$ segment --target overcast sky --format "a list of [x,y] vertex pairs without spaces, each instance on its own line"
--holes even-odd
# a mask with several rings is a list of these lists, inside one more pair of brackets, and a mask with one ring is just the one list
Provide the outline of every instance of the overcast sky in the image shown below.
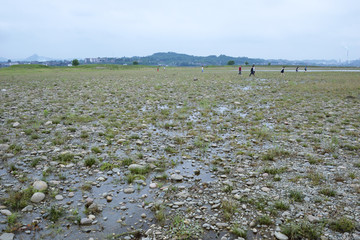
[[347,50],[350,59],[360,59],[360,0],[354,0],[240,0],[127,0],[0,0],[0,57],[12,59],[25,58],[33,54],[60,59],[67,58],[145,56],[158,52],[174,52],[200,56],[217,55],[223,54],[236,57],[245,56],[253,58],[301,60],[302,59],[324,59],[347,60]]

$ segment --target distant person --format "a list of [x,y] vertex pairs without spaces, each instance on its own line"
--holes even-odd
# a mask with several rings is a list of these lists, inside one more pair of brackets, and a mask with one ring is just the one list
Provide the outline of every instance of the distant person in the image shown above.
[[297,65],[296,70],[297,73],[299,68],[299,67]]
[[239,67],[239,75],[241,75],[241,74],[242,69],[240,65]]
[[307,66],[305,66],[304,71],[307,72]]
[[255,65],[253,64],[250,70],[250,73],[249,78],[252,74],[255,78]]
[[157,67],[157,72],[159,72],[159,67]]
[[283,66],[281,70],[281,76],[285,75],[284,74],[285,67]]
[[203,74],[204,70],[203,66],[202,65],[202,67],[201,69]]

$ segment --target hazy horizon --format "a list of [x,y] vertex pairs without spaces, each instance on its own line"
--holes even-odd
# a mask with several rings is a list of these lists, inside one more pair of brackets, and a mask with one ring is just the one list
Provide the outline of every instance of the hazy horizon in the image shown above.
[[336,60],[346,61],[360,58],[360,32],[355,29],[360,29],[360,2],[353,0],[341,1],[293,1],[277,0],[273,1],[257,0],[251,2],[234,0],[219,2],[214,0],[182,1],[171,1],[159,0],[149,1],[139,0],[135,2],[108,0],[100,2],[93,0],[88,1],[80,0],[75,2],[67,0],[60,1],[56,0],[52,1],[39,0],[30,2],[25,0],[13,1],[6,0],[1,4],[0,15],[0,57],[10,59],[24,59],[34,54],[55,59],[110,57],[119,57],[148,56],[158,52],[173,52],[195,56],[224,55],[235,57],[243,57],[269,59],[304,60]]

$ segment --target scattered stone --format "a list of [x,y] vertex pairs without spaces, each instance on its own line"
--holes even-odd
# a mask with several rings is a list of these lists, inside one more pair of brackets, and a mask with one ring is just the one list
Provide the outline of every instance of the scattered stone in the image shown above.
[[4,233],[0,236],[0,240],[13,240],[15,236],[15,234],[11,233]]
[[4,209],[6,210],[0,210],[0,213],[6,216],[9,216],[13,214],[8,210]]
[[135,191],[135,189],[133,188],[126,188],[125,190],[124,188],[124,193],[129,194],[136,192]]
[[92,220],[88,218],[82,218],[80,222],[80,225],[91,225],[92,224]]
[[183,180],[183,176],[179,174],[172,174],[171,176],[171,180],[178,181],[182,181]]
[[39,180],[40,181],[36,181],[33,183],[33,187],[35,190],[42,191],[46,190],[48,188],[48,184],[46,182]]
[[14,122],[12,126],[15,128],[20,126],[20,123],[19,122],[15,122],[15,124]]
[[288,240],[288,237],[282,233],[278,232],[274,232],[276,233],[274,234],[277,239],[280,240]]
[[30,200],[32,201],[30,202],[38,203],[45,199],[45,194],[41,192],[37,192],[33,194]]
[[152,183],[148,186],[152,189],[157,188],[157,184],[156,183]]
[[61,195],[56,195],[55,198],[56,200],[60,201],[64,199],[65,198]]

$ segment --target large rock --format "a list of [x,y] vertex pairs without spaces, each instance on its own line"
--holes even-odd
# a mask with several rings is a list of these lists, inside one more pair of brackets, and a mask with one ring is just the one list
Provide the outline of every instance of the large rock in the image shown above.
[[81,225],[91,225],[92,224],[92,220],[88,218],[82,218],[80,222]]
[[12,233],[4,233],[0,236],[0,240],[13,240],[15,235]]
[[171,180],[178,181],[182,181],[183,180],[183,176],[179,174],[172,174],[171,176]]
[[41,192],[38,192],[34,193],[30,200],[31,200],[31,202],[37,203],[41,202],[45,197],[45,194]]
[[275,232],[275,237],[280,240],[288,240],[288,237],[282,233],[278,232]]
[[124,193],[128,194],[136,192],[135,191],[135,189],[133,188],[126,188],[125,190],[124,188]]
[[0,151],[7,151],[8,150],[10,146],[7,144],[0,144]]
[[33,184],[33,188],[39,191],[42,191],[47,189],[48,187],[47,183],[43,181],[39,180],[40,181],[35,181]]
[[145,166],[138,164],[132,164],[128,166],[128,168],[129,170],[142,169],[142,170],[145,169]]
[[10,210],[5,209],[4,210],[0,210],[0,213],[6,216],[9,216],[13,214],[9,211]]

